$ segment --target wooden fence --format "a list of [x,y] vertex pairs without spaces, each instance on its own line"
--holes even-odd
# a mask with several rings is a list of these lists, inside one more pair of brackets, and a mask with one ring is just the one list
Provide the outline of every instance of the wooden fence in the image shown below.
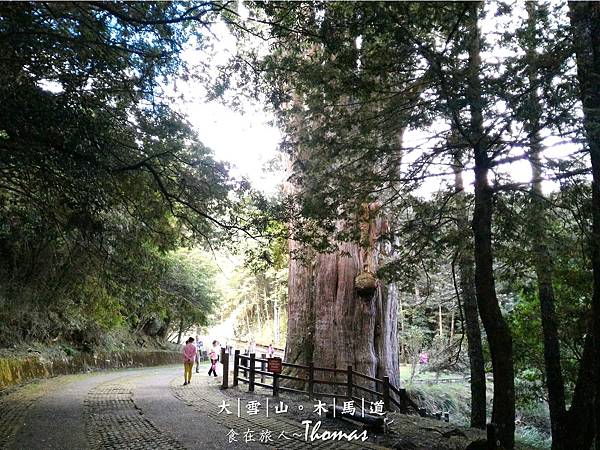
[[[258,359],[254,353],[247,355],[242,355],[239,350],[235,350],[233,357],[233,375],[232,386],[238,386],[239,382],[247,384],[249,392],[253,392],[256,385],[271,390],[274,397],[278,397],[280,392],[288,392],[308,395],[311,399],[317,397],[342,397],[360,402],[363,400],[357,397],[358,392],[366,392],[376,399],[383,401],[384,411],[392,411],[394,408],[403,413],[407,413],[410,407],[417,413],[422,416],[428,416],[423,408],[419,408],[408,396],[405,389],[400,389],[391,384],[387,375],[380,379],[355,371],[351,365],[345,369],[340,369],[317,367],[312,364],[302,365],[283,362],[281,366],[304,371],[305,377],[294,376],[274,373],[267,371],[267,361],[265,353]],[[231,355],[222,348],[223,378],[222,389],[227,389],[229,385],[229,359]],[[316,376],[326,372],[345,375],[345,381],[337,381],[323,380]],[[344,394],[335,394],[319,391],[319,385],[337,386],[343,390]],[[306,389],[297,389],[280,385],[280,380],[290,380],[302,382]],[[367,380],[375,389],[365,386],[361,381]],[[271,384],[267,383],[266,378],[271,378]],[[446,414],[443,418],[447,420]]]

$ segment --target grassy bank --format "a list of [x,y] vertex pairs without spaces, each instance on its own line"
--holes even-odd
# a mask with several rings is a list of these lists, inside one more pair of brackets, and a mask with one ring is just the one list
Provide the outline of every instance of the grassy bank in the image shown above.
[[[470,418],[470,385],[467,380],[451,382],[442,382],[442,380],[459,380],[464,378],[462,374],[456,373],[441,373],[437,375],[431,372],[420,372],[411,382],[408,367],[402,366],[401,371],[401,377],[408,394],[429,412],[444,411],[450,411],[450,422],[463,426],[468,426]],[[516,442],[519,449],[547,449],[551,448],[551,442],[547,406],[543,403],[519,409],[516,414]],[[488,417],[491,416],[493,389],[492,383],[488,383],[487,388],[488,410]]]

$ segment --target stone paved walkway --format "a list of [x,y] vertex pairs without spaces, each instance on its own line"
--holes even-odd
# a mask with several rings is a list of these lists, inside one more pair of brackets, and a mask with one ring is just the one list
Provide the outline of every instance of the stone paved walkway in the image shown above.
[[152,422],[145,417],[133,398],[133,381],[131,377],[124,377],[119,379],[100,384],[88,392],[85,401],[85,419],[86,431],[90,448],[97,449],[144,449],[148,448],[163,449],[185,449],[182,445],[174,438],[158,429]]
[[21,389],[12,389],[0,396],[0,448],[5,448],[14,438],[23,421],[26,414],[29,409],[45,392],[45,388],[49,386],[37,383],[33,383]]
[[[320,434],[327,430],[332,432],[342,430],[350,433],[355,429],[350,426],[321,417],[313,413],[313,403],[291,399],[281,399],[288,407],[288,413],[282,414],[275,414],[275,408],[279,405],[279,401],[267,396],[246,393],[239,389],[230,389],[226,391],[221,391],[215,386],[209,386],[209,381],[200,379],[188,386],[181,386],[175,382],[170,385],[176,397],[180,399],[200,413],[206,414],[215,420],[220,420],[228,428],[227,433],[235,432],[237,441],[246,444],[250,443],[262,443],[268,447],[282,449],[327,448],[350,449],[378,449],[385,448],[371,442],[353,441],[324,441],[318,440],[311,442],[305,440],[305,427],[302,423],[303,420],[321,421],[322,425],[318,432]],[[250,401],[258,401],[261,405],[258,414],[249,415],[246,407]],[[219,413],[224,401],[228,405],[231,414]],[[251,440],[247,443],[245,434],[249,429],[252,433]],[[238,417],[238,398],[240,402],[240,412]],[[302,407],[303,413],[298,412],[298,406]],[[269,417],[266,416],[268,401]]]
[[[34,383],[0,394],[0,449],[11,449],[213,449],[279,448],[283,449],[314,448],[382,448],[371,442],[305,442],[303,416],[295,414],[274,415],[274,404],[271,402],[271,413],[267,419],[265,411],[258,415],[236,414],[238,397],[244,406],[255,397],[236,389],[221,391],[218,382],[205,375],[206,368],[199,374],[194,374],[191,385],[182,387],[182,369],[178,366],[138,369],[59,377]],[[233,414],[218,414],[222,402],[230,403]],[[335,430],[325,419],[320,434],[326,429]],[[266,397],[257,396],[257,401],[266,402]],[[232,441],[232,430],[237,434]]]

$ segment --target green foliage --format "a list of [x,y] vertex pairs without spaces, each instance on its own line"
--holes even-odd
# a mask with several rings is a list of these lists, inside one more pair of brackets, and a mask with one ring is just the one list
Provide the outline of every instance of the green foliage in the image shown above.
[[410,396],[416,400],[418,404],[426,408],[428,412],[446,411],[450,412],[450,419],[453,423],[465,426],[469,424],[470,409],[469,408],[469,399],[470,395],[469,386],[465,383],[448,383],[438,384],[416,383],[409,383],[406,388]]
[[532,426],[526,426],[524,427],[517,427],[515,434],[515,439],[516,443],[534,449],[551,449],[552,440],[550,435],[541,431],[537,428]]
[[410,380],[412,380],[416,374],[419,361],[419,356],[426,346],[426,333],[422,328],[415,326],[406,327],[405,330],[398,335],[402,345],[404,345],[407,356],[410,366]]
[[[581,349],[590,294],[589,259],[590,202],[585,193],[590,181],[582,178],[590,162],[582,159],[577,136],[581,133],[581,108],[575,90],[573,47],[563,4],[540,3],[534,25],[524,21],[517,4],[507,2],[474,4],[459,2],[432,5],[427,2],[278,4],[255,4],[245,24],[268,41],[268,53],[245,48],[231,60],[230,71],[223,70],[217,84],[218,94],[237,85],[245,90],[252,81],[254,94],[268,100],[286,137],[282,147],[291,158],[290,234],[297,240],[311,243],[317,251],[330,251],[341,241],[361,242],[361,211],[365,204],[381,204],[379,219],[389,221],[389,232],[378,238],[393,249],[382,260],[377,274],[382,281],[398,281],[404,298],[412,296],[423,275],[442,274],[462,255],[472,257],[470,195],[457,202],[454,198],[465,187],[444,182],[425,200],[417,193],[427,180],[446,180],[472,167],[475,152],[479,169],[485,169],[493,211],[493,235],[486,230],[482,239],[493,238],[493,253],[478,261],[478,268],[495,263],[490,298],[479,298],[480,304],[491,303],[510,316],[523,403],[543,395],[544,363],[532,241],[543,239],[555,264],[554,281],[564,371],[570,388]],[[512,162],[529,157],[535,140],[547,134],[578,149],[556,159],[547,151],[541,161],[534,163],[541,176],[560,180],[562,193],[548,200],[549,217],[540,217],[539,198],[534,205],[529,186],[512,180]],[[430,329],[432,306],[420,301],[406,314],[414,326]],[[479,25],[494,23],[494,30],[483,30],[475,52],[471,41],[480,19]],[[422,143],[401,142],[406,129],[419,131]],[[444,292],[449,278],[441,275],[427,292]],[[502,327],[487,323],[489,333]],[[482,61],[472,64],[481,50]]]
[[[407,383],[406,388],[409,395],[429,411],[450,411],[450,422],[463,426],[468,426],[470,421],[470,389],[468,383],[455,382],[434,384],[424,383]],[[518,444],[517,448],[532,449],[549,449],[551,442],[548,419],[548,412],[542,403],[538,402],[535,406],[519,407],[517,411],[517,424],[515,434],[515,438]],[[487,393],[488,400],[492,398],[490,384]],[[489,414],[491,410],[491,405],[488,401],[487,409]]]
[[[0,4],[0,99],[0,173],[0,321],[3,325],[0,345],[22,340],[71,340],[86,346],[94,345],[103,331],[120,327],[142,330],[150,317],[160,317],[167,329],[171,320],[182,316],[202,323],[215,300],[208,268],[189,254],[167,254],[183,245],[212,245],[241,232],[260,234],[260,223],[245,213],[248,184],[230,179],[227,166],[215,160],[182,117],[172,110],[162,88],[171,76],[189,76],[179,51],[193,35],[200,46],[205,44],[202,33],[221,6],[214,4],[192,5],[180,3],[108,4],[42,3]],[[185,296],[188,307],[180,303]]]
[[284,347],[285,343],[287,324],[287,295],[288,265],[287,240],[281,238],[271,240],[267,245],[260,242],[247,242],[242,251],[243,259],[230,257],[227,264],[233,266],[227,274],[222,309],[222,314],[234,323],[234,333],[238,339],[258,342],[267,345],[271,343]]
[[[166,270],[161,280],[158,304],[162,306],[161,316],[173,319],[177,319],[184,329],[194,324],[206,325],[209,317],[219,300],[221,295],[216,283],[216,266],[203,254],[197,250],[179,250],[166,256]],[[156,311],[156,305],[152,310]]]
[[[549,211],[547,226],[550,237],[548,241],[554,264],[553,283],[557,321],[560,325],[558,329],[561,346],[561,363],[567,389],[567,399],[574,386],[586,332],[591,300],[592,275],[589,262],[589,236],[582,231],[588,227],[580,222],[589,218],[586,210],[590,205],[589,189],[578,183],[569,184],[549,199],[557,208]],[[497,272],[506,289],[518,292],[518,301],[508,316],[512,332],[515,358],[517,399],[523,405],[537,402],[546,396],[544,385],[545,376],[540,307],[537,287],[533,274],[530,244],[515,244],[519,235],[534,234],[526,215],[516,215],[515,211],[525,210],[528,201],[526,197],[514,196],[500,210],[498,225],[499,235],[507,238],[498,240],[499,259],[508,262]]]

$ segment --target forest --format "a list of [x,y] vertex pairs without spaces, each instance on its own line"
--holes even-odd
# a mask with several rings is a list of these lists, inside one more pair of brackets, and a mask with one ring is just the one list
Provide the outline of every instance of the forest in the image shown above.
[[[466,422],[477,429],[494,422],[503,449],[520,448],[524,411],[536,410],[547,434],[539,448],[600,450],[600,67],[600,1],[491,2],[0,2],[0,353],[52,347],[66,354],[136,344],[160,346],[198,328],[233,317],[237,339],[284,346],[286,362],[356,370],[374,377],[388,376],[396,387],[429,373],[458,373],[466,377]],[[207,99],[242,113],[248,104],[258,105],[282,134],[277,156],[268,170],[285,172],[285,181],[275,194],[266,194],[216,156],[177,106],[184,93],[172,88],[176,83],[202,91]],[[222,23],[236,45],[220,63],[210,62],[221,44],[213,28]],[[191,44],[201,57],[192,61],[185,55]],[[418,359],[426,352],[429,360],[424,370]]]

